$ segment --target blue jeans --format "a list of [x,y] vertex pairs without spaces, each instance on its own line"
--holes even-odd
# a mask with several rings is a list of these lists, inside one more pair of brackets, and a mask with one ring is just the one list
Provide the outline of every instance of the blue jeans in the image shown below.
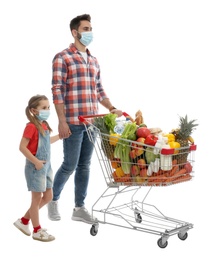
[[53,193],[53,199],[54,201],[58,200],[63,189],[65,185],[69,178],[73,173],[75,171],[74,181],[75,187],[74,186],[75,200],[75,206],[80,207],[84,206],[84,201],[86,197],[89,180],[90,168],[91,161],[94,145],[89,139],[84,125],[69,125],[71,130],[72,134],[69,138],[63,140],[63,146],[64,160],[62,164],[56,173],[54,178]]

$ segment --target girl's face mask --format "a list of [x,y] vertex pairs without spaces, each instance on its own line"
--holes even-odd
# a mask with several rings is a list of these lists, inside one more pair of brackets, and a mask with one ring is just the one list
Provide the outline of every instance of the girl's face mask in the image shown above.
[[39,110],[39,114],[37,115],[36,115],[39,120],[41,121],[45,121],[49,118],[50,114],[50,110]]

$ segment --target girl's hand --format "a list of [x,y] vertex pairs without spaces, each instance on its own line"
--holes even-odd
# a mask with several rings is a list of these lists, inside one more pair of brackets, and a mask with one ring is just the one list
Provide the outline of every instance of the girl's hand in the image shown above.
[[44,166],[44,165],[46,162],[47,161],[38,160],[35,164],[36,171],[37,170],[41,170]]

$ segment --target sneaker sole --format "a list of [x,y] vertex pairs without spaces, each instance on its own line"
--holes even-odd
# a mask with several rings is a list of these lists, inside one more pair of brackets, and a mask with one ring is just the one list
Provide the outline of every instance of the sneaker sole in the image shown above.
[[48,218],[52,221],[57,221],[61,220],[61,217],[53,218],[52,218],[48,216]]
[[28,236],[32,235],[30,234],[32,233],[28,233],[23,230],[15,223],[13,223],[16,228],[18,229],[24,234]]
[[96,219],[95,221],[88,221],[82,218],[78,217],[72,217],[70,218],[74,221],[78,221],[83,222],[89,224],[93,224],[97,223]]
[[53,238],[49,240],[43,240],[36,238],[32,237],[34,240],[44,242],[50,242],[55,240],[55,238]]

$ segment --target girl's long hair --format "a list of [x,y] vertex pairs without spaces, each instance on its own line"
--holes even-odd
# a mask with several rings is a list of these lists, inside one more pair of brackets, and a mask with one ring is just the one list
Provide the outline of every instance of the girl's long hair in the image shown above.
[[[35,125],[40,133],[43,135],[45,135],[45,132],[38,119],[31,111],[32,108],[36,110],[39,105],[41,100],[48,100],[48,98],[44,95],[36,95],[32,97],[31,97],[29,101],[28,100],[28,105],[25,110],[26,115],[29,121]],[[50,133],[52,132],[52,130],[47,121],[43,121],[46,125]]]

